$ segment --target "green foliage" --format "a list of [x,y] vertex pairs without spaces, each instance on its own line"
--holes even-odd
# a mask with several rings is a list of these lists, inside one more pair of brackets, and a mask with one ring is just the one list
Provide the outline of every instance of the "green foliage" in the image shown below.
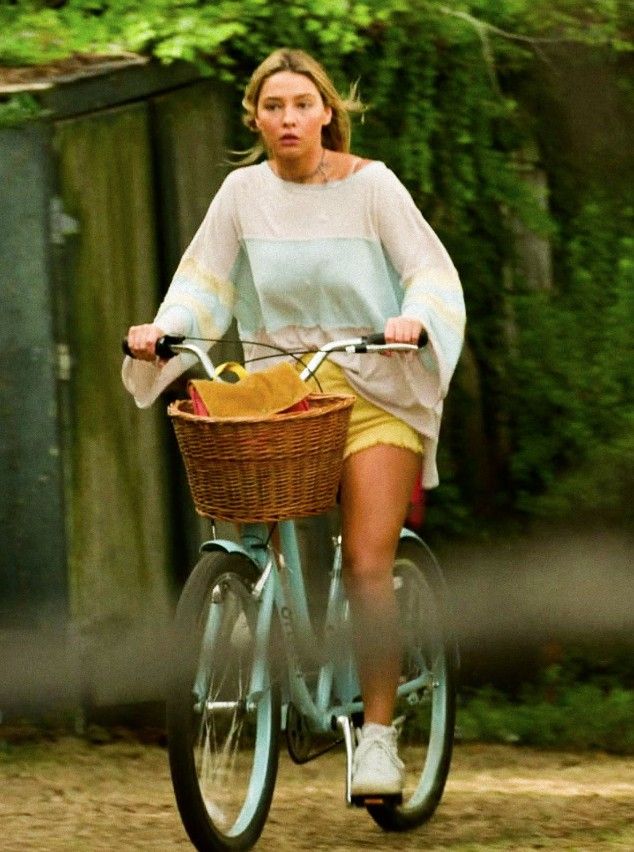
[[512,701],[502,693],[491,689],[483,690],[466,700],[458,710],[457,721],[457,738],[462,741],[497,742],[548,748],[580,750],[597,749],[620,754],[634,754],[634,691],[616,687],[605,690],[594,684],[578,684],[565,687],[553,699],[537,693],[526,695],[522,701]]
[[[590,52],[613,70],[615,93],[631,107],[632,87],[623,61],[631,51],[632,6],[622,0],[603,0],[590,4],[577,0],[466,0],[457,4],[435,0],[197,0],[22,0],[0,6],[0,65],[50,64],[80,53],[118,54],[129,51],[153,56],[166,63],[184,59],[240,91],[254,66],[276,46],[302,46],[319,57],[343,90],[357,78],[369,109],[355,131],[355,149],[384,161],[399,174],[446,245],[462,276],[469,315],[469,344],[479,372],[479,390],[491,475],[489,503],[505,510],[566,515],[582,506],[623,513],[633,475],[632,414],[632,213],[627,184],[616,181],[608,189],[567,163],[564,131],[552,125],[543,71],[576,52]],[[441,531],[466,531],[474,512],[463,472],[465,443],[457,438],[443,446],[441,486],[434,498]],[[554,253],[553,289],[539,291],[519,278],[516,259],[517,228],[551,239]],[[523,173],[518,153],[537,147],[537,166],[545,169],[552,190],[548,210]],[[0,106],[0,123],[10,124],[37,117],[36,101],[20,95]],[[465,396],[452,415],[458,424],[474,401]],[[234,147],[247,147],[251,139],[246,134]]]
[[[579,750],[597,749],[618,754],[634,754],[634,667],[630,646],[610,650],[585,647],[567,650],[562,663],[545,668],[534,682],[526,684],[513,699],[502,690],[490,686],[464,689],[459,695],[456,725],[457,742],[483,742],[513,744],[543,748]],[[424,735],[429,735],[429,706],[424,704],[407,730]]]
[[489,687],[465,692],[460,701],[457,720],[457,736],[464,741],[506,742],[537,747],[580,750],[598,749],[621,754],[634,754],[634,664],[630,647],[581,647],[567,649],[561,663],[545,668],[535,682],[526,684],[516,698],[512,699],[502,691]]
[[202,0],[34,0],[18,0],[0,6],[0,64],[37,64],[57,60],[79,52],[112,52],[130,50],[151,54],[167,61],[182,59],[197,61],[219,60],[230,64],[241,55],[255,61],[275,45],[290,44],[310,47],[328,60],[368,49],[369,43],[398,28],[402,39],[411,47],[416,35],[431,36],[446,50],[477,45],[492,70],[495,55],[505,34],[512,36],[505,49],[510,56],[522,56],[530,46],[530,39],[565,38],[577,43],[606,44],[619,51],[632,50],[627,37],[629,20],[627,4],[612,0],[603,0],[590,6],[577,0],[562,0],[557,5],[548,0],[517,0],[493,3],[488,0],[473,0],[461,4],[445,3],[440,0],[366,0],[219,0],[213,4]]
[[[560,248],[562,293],[521,293],[513,300],[518,324],[524,329],[510,363],[511,386],[516,389],[509,404],[513,419],[516,444],[511,467],[518,505],[532,512],[562,515],[599,508],[611,514],[628,508],[627,493],[634,480],[634,399],[632,383],[632,333],[634,314],[633,242],[631,238],[632,210],[617,198],[606,198],[596,189],[575,217],[566,220]],[[556,428],[543,428],[548,424],[556,424]]]
[[43,111],[37,102],[31,95],[25,94],[20,94],[10,97],[5,101],[0,103],[0,128],[5,127],[15,127],[20,125],[27,121],[31,121],[42,116]]

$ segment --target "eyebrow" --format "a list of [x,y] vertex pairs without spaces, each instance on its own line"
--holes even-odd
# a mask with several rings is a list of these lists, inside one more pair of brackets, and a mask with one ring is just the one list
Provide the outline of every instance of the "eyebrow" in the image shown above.
[[[308,92],[300,94],[294,95],[291,97],[296,100],[310,98],[315,99],[315,94]],[[279,101],[284,100],[284,97],[280,95],[268,95],[263,98],[264,101]]]

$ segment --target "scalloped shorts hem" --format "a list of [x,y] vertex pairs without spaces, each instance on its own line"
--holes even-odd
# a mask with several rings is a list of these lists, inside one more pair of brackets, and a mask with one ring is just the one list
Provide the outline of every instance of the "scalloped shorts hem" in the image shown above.
[[[319,383],[324,393],[349,394],[355,396],[356,400],[352,408],[349,428],[344,453],[344,460],[353,454],[376,445],[390,445],[409,450],[419,455],[423,455],[423,440],[421,435],[407,423],[363,398],[349,385],[342,368],[330,361],[325,361],[318,371]],[[309,382],[311,389],[316,386]]]

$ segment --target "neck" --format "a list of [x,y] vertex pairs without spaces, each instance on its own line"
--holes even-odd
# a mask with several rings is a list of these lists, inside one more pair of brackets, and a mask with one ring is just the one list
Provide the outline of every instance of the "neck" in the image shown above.
[[303,159],[300,161],[282,161],[276,158],[274,161],[275,170],[281,179],[301,183],[307,183],[317,178],[321,182],[325,182],[326,178],[325,159],[325,149],[321,147],[318,152],[307,161]]

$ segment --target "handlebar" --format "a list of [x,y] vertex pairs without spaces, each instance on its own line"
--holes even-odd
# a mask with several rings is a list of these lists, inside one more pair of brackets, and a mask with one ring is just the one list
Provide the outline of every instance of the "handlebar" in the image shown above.
[[[156,356],[164,360],[169,360],[177,355],[178,351],[171,348],[182,344],[185,339],[185,336],[165,335],[155,343]],[[135,357],[129,347],[127,337],[122,342],[122,349],[124,354],[132,358]]]
[[[324,345],[314,354],[300,375],[303,381],[308,379],[328,356],[331,352],[359,353],[389,351],[416,351],[428,344],[428,333],[423,329],[416,344],[406,343],[386,343],[384,333],[378,332],[355,338],[336,340]],[[198,346],[192,343],[185,343],[185,336],[165,335],[156,342],[155,348],[156,356],[167,361],[182,352],[188,352],[195,355],[201,363],[210,379],[215,379],[214,366],[206,352]],[[127,338],[122,341],[123,352],[130,357],[134,357],[128,345]]]
[[[396,345],[392,343],[386,343],[384,332],[378,332],[376,333],[372,333],[361,338],[362,345],[386,347],[386,349],[390,349]],[[428,341],[428,333],[423,329],[420,334],[418,339],[417,344],[403,344],[405,345],[420,349],[427,345]],[[360,348],[355,350],[359,352],[368,351]]]

